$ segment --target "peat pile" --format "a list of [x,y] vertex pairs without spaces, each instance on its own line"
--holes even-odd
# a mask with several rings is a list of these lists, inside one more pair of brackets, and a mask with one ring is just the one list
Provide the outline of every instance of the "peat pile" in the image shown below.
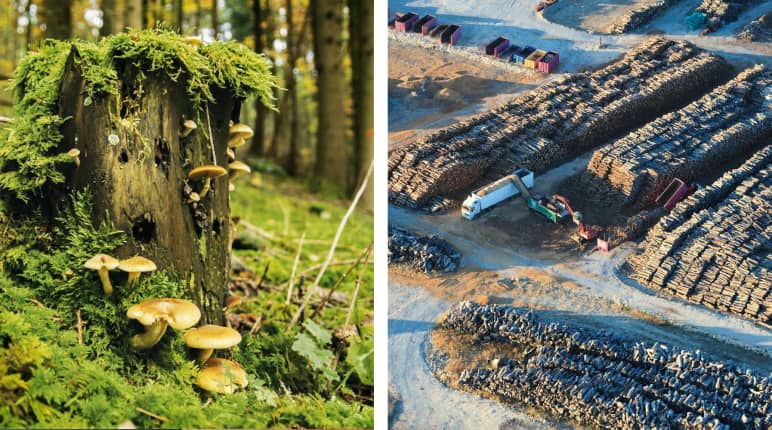
[[[736,20],[742,11],[749,5],[756,2],[756,0],[703,0],[701,4],[694,10],[697,12],[701,12],[706,14],[711,18],[718,18],[719,22],[719,26]],[[715,30],[719,27],[714,27],[713,30]]]
[[738,168],[727,173],[708,187],[699,190],[678,205],[651,230],[642,244],[640,253],[628,258],[630,276],[647,287],[713,308],[743,316],[768,327],[772,327],[772,220],[772,146],[767,146]]
[[686,181],[691,181],[738,155],[769,141],[772,135],[772,71],[760,64],[742,72],[730,81],[681,109],[658,118],[624,137],[596,151],[581,178],[582,186],[591,195],[620,200],[621,204],[645,207],[653,203],[659,193],[676,177]]
[[610,34],[622,34],[633,30],[647,23],[678,0],[661,0],[653,3],[640,6],[639,8],[628,12],[622,17],[614,22],[609,31]]
[[739,39],[751,42],[757,41],[758,42],[768,42],[772,41],[772,12],[769,12],[752,21],[739,32],[737,36]]
[[734,428],[765,429],[772,425],[772,375],[762,375],[750,369],[741,368],[708,356],[697,350],[686,350],[658,343],[637,342],[608,331],[569,327],[561,324],[541,322],[536,314],[503,305],[477,305],[471,302],[463,302],[448,311],[439,327],[459,333],[473,334],[477,345],[503,341],[506,350],[520,351],[520,358],[503,357],[494,361],[495,368],[470,367],[453,372],[443,370],[445,355],[441,350],[434,349],[428,358],[431,366],[444,382],[456,377],[459,386],[470,391],[491,395],[505,402],[523,403],[540,409],[559,419],[567,419],[586,427],[630,429],[653,428],[725,429]]
[[460,261],[460,254],[447,242],[435,236],[418,236],[406,230],[390,226],[388,242],[388,264],[406,264],[415,270],[427,273],[434,272],[450,272],[456,270]]
[[591,148],[624,131],[642,124],[663,113],[681,106],[697,94],[701,94],[723,81],[730,72],[730,67],[724,60],[702,50],[687,42],[676,42],[660,38],[653,38],[629,52],[621,60],[593,73],[568,75],[475,117],[421,138],[392,152],[388,161],[390,201],[398,205],[413,208],[422,207],[432,196],[449,195],[468,190],[485,179],[498,178],[521,166],[540,172],[571,156]]

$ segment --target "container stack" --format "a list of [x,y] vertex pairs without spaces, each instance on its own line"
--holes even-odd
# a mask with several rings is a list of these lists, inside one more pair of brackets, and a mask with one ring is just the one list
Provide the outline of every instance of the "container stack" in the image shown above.
[[697,48],[693,44],[653,38],[628,53],[622,60],[593,73],[567,75],[487,112],[421,138],[392,152],[389,159],[389,195],[392,202],[401,206],[420,208],[431,198],[438,195],[450,196],[467,191],[522,167],[538,172],[597,145],[620,133],[681,105],[681,101],[708,90],[727,77],[732,69],[724,60]]

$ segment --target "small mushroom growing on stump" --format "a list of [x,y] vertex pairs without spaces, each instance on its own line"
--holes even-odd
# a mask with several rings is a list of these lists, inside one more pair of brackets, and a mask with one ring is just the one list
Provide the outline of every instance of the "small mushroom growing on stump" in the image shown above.
[[109,277],[108,271],[117,268],[119,265],[119,261],[113,257],[103,254],[97,254],[84,263],[84,267],[91,270],[96,270],[98,273],[105,293],[108,297],[113,293],[113,289]]
[[238,123],[233,125],[229,129],[229,133],[228,148],[234,148],[239,147],[245,143],[245,139],[251,138],[254,134],[252,129],[248,126],[242,123]]
[[125,260],[120,261],[118,268],[123,271],[128,273],[128,284],[129,286],[133,285],[139,277],[141,273],[155,271],[157,268],[154,262],[144,257],[136,256]]
[[243,388],[248,385],[247,375],[243,368],[237,363],[229,360],[217,358],[212,358],[207,361],[204,367],[199,374],[196,382],[198,386],[207,391],[223,394],[231,394],[235,392],[239,386]]
[[236,156],[236,155],[233,149],[231,148],[227,148],[226,152],[228,160],[228,162],[231,162],[235,160]]
[[230,348],[240,343],[242,338],[239,332],[231,328],[217,325],[205,325],[198,328],[194,328],[190,330],[185,334],[184,339],[187,346],[193,348],[201,350],[198,359],[199,363],[203,363],[207,361],[212,354],[214,349],[225,349]]
[[228,164],[229,170],[229,179],[233,180],[235,178],[243,174],[250,173],[251,171],[250,167],[246,164],[242,162],[237,160],[232,162]]
[[80,161],[79,156],[81,152],[80,150],[76,148],[72,148],[67,153],[67,155],[73,158],[76,167],[80,167]]
[[200,198],[203,199],[209,191],[211,186],[211,179],[217,177],[227,174],[227,170],[220,166],[214,165],[204,165],[195,168],[190,172],[188,178],[193,181],[197,181],[203,178],[204,180],[204,184],[199,194]]
[[203,45],[203,41],[200,37],[196,36],[188,36],[184,38],[185,42],[186,42],[191,45],[196,49]]
[[145,332],[131,337],[131,344],[134,348],[141,349],[151,348],[162,338],[168,326],[176,330],[184,330],[197,324],[201,317],[201,313],[198,307],[189,300],[169,298],[161,298],[150,300],[131,306],[126,313],[129,318],[138,320],[145,328]]
[[180,138],[184,138],[188,136],[193,130],[197,129],[197,127],[196,123],[192,120],[186,120],[183,124],[183,129],[179,132],[179,136]]

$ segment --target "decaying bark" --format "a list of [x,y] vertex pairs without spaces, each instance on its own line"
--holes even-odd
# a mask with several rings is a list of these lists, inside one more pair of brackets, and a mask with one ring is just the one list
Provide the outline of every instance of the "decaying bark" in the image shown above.
[[[199,118],[186,94],[184,80],[174,83],[161,74],[150,74],[139,84],[135,84],[136,70],[119,70],[119,77],[123,85],[120,95],[87,100],[85,82],[74,51],[70,57],[63,82],[59,115],[72,118],[64,125],[62,149],[77,148],[81,151],[79,167],[72,167],[67,180],[68,190],[89,187],[94,196],[93,218],[96,224],[108,217],[117,229],[127,233],[128,242],[116,251],[117,257],[124,258],[138,254],[154,260],[160,269],[171,268],[183,278],[189,287],[188,295],[200,305],[205,323],[222,323],[223,294],[227,287],[230,268],[228,237],[230,219],[227,175],[212,179],[210,192],[195,205],[188,198],[190,191],[200,191],[203,182],[187,183],[188,172],[196,166],[213,163],[212,146],[207,136],[210,124],[217,164],[227,168],[226,152],[229,123],[233,110],[238,108],[229,91],[213,89],[217,104],[208,105],[209,125],[206,112]],[[178,137],[182,122],[187,119],[196,121],[198,128],[185,138]]]

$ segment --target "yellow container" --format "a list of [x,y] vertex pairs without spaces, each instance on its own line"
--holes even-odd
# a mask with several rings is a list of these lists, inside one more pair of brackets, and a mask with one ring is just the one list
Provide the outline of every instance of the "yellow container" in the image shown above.
[[537,50],[530,54],[524,61],[524,66],[530,68],[535,69],[539,68],[537,63],[539,59],[547,54],[547,52],[542,50]]

